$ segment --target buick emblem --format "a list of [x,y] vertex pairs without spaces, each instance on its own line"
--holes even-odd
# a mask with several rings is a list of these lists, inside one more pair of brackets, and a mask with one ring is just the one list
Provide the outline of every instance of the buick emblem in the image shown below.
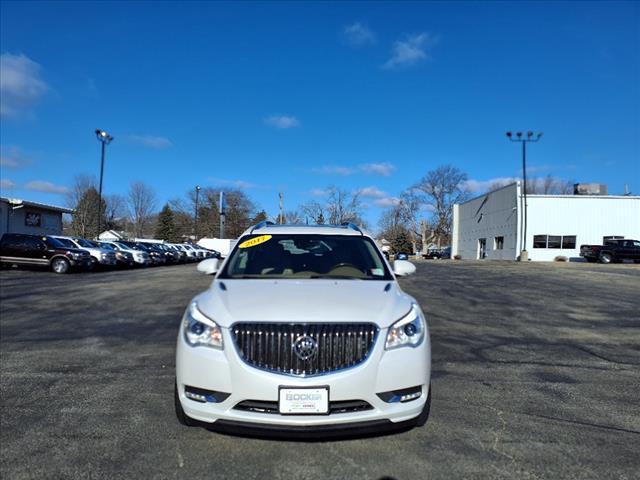
[[293,349],[295,354],[300,360],[305,361],[310,359],[316,355],[318,351],[318,344],[316,340],[309,336],[305,335],[299,337],[294,341],[293,345]]

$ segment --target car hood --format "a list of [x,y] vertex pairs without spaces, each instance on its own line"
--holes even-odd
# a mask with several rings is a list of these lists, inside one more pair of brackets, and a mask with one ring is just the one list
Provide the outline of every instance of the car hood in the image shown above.
[[240,321],[315,323],[324,322],[374,322],[381,328],[387,327],[409,312],[414,299],[402,291],[394,281],[337,280],[330,279],[298,280],[226,280],[215,280],[209,289],[195,298],[199,309],[224,328]]

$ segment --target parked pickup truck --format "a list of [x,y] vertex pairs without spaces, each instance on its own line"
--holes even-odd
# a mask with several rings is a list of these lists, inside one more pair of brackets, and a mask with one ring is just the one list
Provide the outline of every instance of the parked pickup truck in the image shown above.
[[609,240],[603,245],[581,245],[580,250],[580,256],[584,257],[589,262],[594,262],[598,261],[602,263],[607,263],[620,262],[624,260],[632,260],[636,263],[640,263],[640,241],[629,239],[617,239],[615,240]]

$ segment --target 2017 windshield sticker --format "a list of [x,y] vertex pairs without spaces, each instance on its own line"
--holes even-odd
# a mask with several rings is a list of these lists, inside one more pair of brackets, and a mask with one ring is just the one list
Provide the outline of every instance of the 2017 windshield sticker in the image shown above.
[[243,249],[253,247],[262,243],[266,242],[272,238],[272,235],[262,235],[245,241],[240,244],[239,247]]

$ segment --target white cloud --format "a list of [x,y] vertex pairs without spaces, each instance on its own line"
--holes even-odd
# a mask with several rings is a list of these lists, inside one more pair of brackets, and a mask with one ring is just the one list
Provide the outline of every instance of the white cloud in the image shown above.
[[493,188],[510,184],[520,180],[516,177],[498,177],[487,180],[478,180],[470,179],[465,182],[464,183],[463,187],[467,190],[472,193],[480,193],[488,191]]
[[364,172],[370,174],[384,176],[390,176],[395,169],[395,166],[389,163],[371,163],[367,164],[359,165],[359,169]]
[[384,197],[382,198],[376,199],[374,203],[378,206],[381,207],[397,206],[400,202],[400,199],[396,197]]
[[20,168],[31,163],[32,159],[25,154],[20,148],[16,147],[10,147],[6,148],[0,148],[0,166],[12,169]]
[[209,180],[219,186],[225,187],[230,187],[238,189],[247,189],[258,188],[258,185],[250,182],[238,179],[234,180],[215,178],[209,178]]
[[311,195],[319,197],[327,195],[328,192],[326,190],[319,188],[315,188],[310,191]]
[[17,185],[12,180],[6,179],[0,179],[0,189],[11,189],[15,187]]
[[324,167],[314,168],[311,170],[315,173],[333,175],[348,176],[354,174],[355,172],[354,168],[339,166],[322,166]]
[[354,47],[359,47],[376,44],[376,38],[374,32],[365,25],[359,22],[352,23],[354,24],[349,25],[344,28],[344,34],[349,44]]
[[28,190],[46,193],[63,194],[68,192],[68,188],[63,186],[56,185],[50,182],[46,181],[37,180],[35,181],[31,181],[24,185],[24,188]]
[[160,136],[144,135],[137,135],[133,134],[126,137],[130,142],[145,146],[145,147],[158,150],[166,149],[172,147],[173,145],[171,141],[165,137]]
[[24,113],[37,102],[49,88],[40,76],[40,65],[23,55],[16,55],[5,53],[0,56],[0,117],[14,117]]
[[395,170],[395,166],[389,163],[369,163],[367,164],[361,164],[356,167],[349,167],[333,165],[326,165],[321,167],[313,168],[312,171],[314,173],[332,175],[347,176],[355,174],[359,172],[372,175],[389,176]]
[[394,69],[408,67],[431,58],[428,50],[437,44],[438,38],[428,33],[425,32],[408,36],[404,41],[395,41],[392,48],[392,55],[390,59],[381,66],[385,69]]
[[385,197],[388,195],[383,191],[374,186],[371,186],[359,189],[356,191],[360,196],[370,198],[380,198]]
[[264,119],[264,124],[280,129],[287,129],[294,128],[300,126],[300,122],[297,118],[293,116],[281,115],[273,115]]

